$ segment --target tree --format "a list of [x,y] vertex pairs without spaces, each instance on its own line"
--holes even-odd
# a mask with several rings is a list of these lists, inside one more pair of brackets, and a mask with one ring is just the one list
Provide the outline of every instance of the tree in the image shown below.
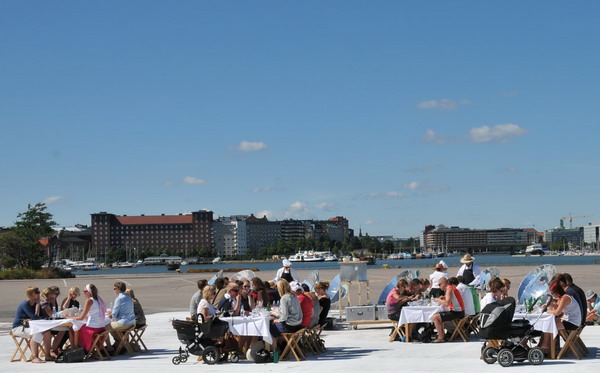
[[14,231],[11,231],[0,235],[0,251],[3,258],[3,267],[10,268],[16,265],[20,267],[27,267],[28,258],[23,239]]
[[17,261],[17,265],[24,268],[39,269],[43,263],[46,257],[46,253],[40,240],[46,238],[49,243],[54,232],[52,228],[57,223],[52,220],[53,216],[46,211],[47,206],[43,203],[38,203],[34,206],[28,205],[27,211],[18,214],[19,220],[15,224],[15,229],[11,233],[15,233],[3,239],[2,250],[5,255],[10,256]]

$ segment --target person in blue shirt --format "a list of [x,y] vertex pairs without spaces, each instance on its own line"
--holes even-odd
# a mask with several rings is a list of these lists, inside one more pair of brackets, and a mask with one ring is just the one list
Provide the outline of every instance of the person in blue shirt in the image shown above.
[[586,322],[592,325],[595,324],[600,324],[600,300],[597,294],[593,290],[589,290],[585,293],[586,297],[588,311],[586,317]]
[[113,308],[107,311],[109,318],[111,318],[111,322],[106,325],[105,329],[111,331],[111,334],[115,340],[115,343],[118,343],[118,336],[112,331],[117,330],[126,329],[136,324],[136,317],[135,317],[133,301],[130,296],[125,293],[126,289],[126,283],[117,280],[114,285],[114,290],[116,297]]
[[[12,326],[12,334],[15,336],[29,339],[30,348],[33,354],[32,363],[42,363],[46,362],[39,358],[39,344],[31,338],[30,328],[28,324],[29,320],[38,320],[44,318],[39,316],[40,312],[40,292],[38,288],[30,285],[25,292],[27,299],[20,303],[17,309],[15,317]],[[50,351],[50,347],[51,335],[50,331],[42,332],[45,351]],[[51,359],[48,355],[46,359],[51,360]]]

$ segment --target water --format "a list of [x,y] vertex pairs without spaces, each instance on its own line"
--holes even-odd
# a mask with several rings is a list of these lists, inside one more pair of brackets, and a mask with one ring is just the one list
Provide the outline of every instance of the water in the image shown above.
[[[513,257],[509,255],[481,255],[476,257],[476,263],[483,268],[495,266],[528,266],[533,267],[543,264],[564,265],[579,265],[600,264],[600,256],[545,256]],[[383,264],[388,264],[390,268],[403,268],[407,269],[414,268],[433,268],[435,264],[442,260],[450,267],[461,267],[460,256],[454,256],[445,258],[431,259],[378,260],[376,265],[367,268],[381,268]],[[189,269],[195,269],[256,268],[260,271],[275,271],[282,267],[280,262],[238,262],[234,263],[225,263],[181,266],[181,272],[185,272]],[[111,269],[103,269],[95,271],[75,271],[75,275],[116,274],[136,274],[165,273],[174,272],[167,270],[166,266],[144,266],[146,267]],[[340,267],[338,262],[295,262],[292,267],[298,270],[336,270]],[[209,271],[206,276],[213,276]]]

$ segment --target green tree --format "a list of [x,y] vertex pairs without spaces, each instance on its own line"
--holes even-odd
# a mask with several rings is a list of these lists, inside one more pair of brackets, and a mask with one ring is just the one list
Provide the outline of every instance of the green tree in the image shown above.
[[[2,250],[4,255],[10,256],[17,261],[18,266],[24,268],[39,269],[47,257],[44,247],[39,241],[45,237],[50,242],[54,232],[52,228],[57,223],[52,220],[53,216],[46,211],[47,207],[44,203],[38,203],[34,206],[28,205],[27,211],[18,214],[18,220],[15,224],[15,228],[12,232],[16,237],[12,235],[5,239]],[[52,260],[52,255],[47,259]]]

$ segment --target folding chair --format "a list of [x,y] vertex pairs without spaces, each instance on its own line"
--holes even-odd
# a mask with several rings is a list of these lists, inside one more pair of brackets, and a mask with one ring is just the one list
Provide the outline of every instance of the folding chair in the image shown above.
[[311,353],[315,356],[316,356],[321,353],[320,352],[319,348],[315,345],[314,338],[314,333],[312,328],[305,328],[303,334],[301,338],[301,345],[303,349],[306,353]]
[[147,327],[147,325],[145,325],[140,328],[134,328],[130,333],[131,339],[129,343],[136,350],[138,350],[143,353],[148,352],[148,350],[145,344],[142,339],[142,337]]
[[282,336],[286,342],[286,346],[279,358],[280,360],[284,360],[288,358],[291,352],[298,361],[304,360],[305,356],[299,346],[299,342],[304,332],[304,328],[294,333],[281,333]]
[[[16,362],[20,361],[27,362],[32,360],[32,352],[31,352],[28,339],[19,336],[15,336],[11,331],[9,334],[12,338],[16,348],[11,358],[10,357],[10,362]],[[27,357],[27,351],[30,351],[30,357]]]
[[131,357],[134,353],[134,352],[130,342],[130,332],[135,329],[135,325],[126,328],[118,329],[113,329],[112,331],[116,336],[118,343],[117,347],[114,352],[115,356],[120,354],[124,348]]
[[582,340],[580,345],[579,343],[580,339],[579,336],[583,328],[584,327],[580,327],[575,330],[570,331],[564,330],[559,330],[559,336],[563,338],[564,344],[556,358],[560,359],[570,350],[577,360],[581,359],[582,355],[586,354],[587,347],[586,349],[584,344],[585,351],[581,346]]
[[405,331],[401,324],[400,326],[398,321],[396,321],[392,320],[392,325],[393,329],[391,335],[390,333],[389,342],[393,342],[397,339],[395,338],[402,339],[405,335]]
[[86,356],[85,357],[85,361],[93,358],[97,358],[101,360],[107,360],[111,358],[104,344],[107,337],[110,331],[104,331],[93,335],[93,339],[92,344]]
[[318,348],[319,352],[325,352],[326,350],[325,344],[323,339],[320,338],[323,329],[323,325],[318,325],[312,328],[313,336],[313,341],[316,347]]
[[466,316],[459,320],[450,320],[454,326],[454,330],[449,339],[450,343],[459,336],[461,337],[464,342],[468,342],[469,338],[468,328],[470,320],[470,316]]

